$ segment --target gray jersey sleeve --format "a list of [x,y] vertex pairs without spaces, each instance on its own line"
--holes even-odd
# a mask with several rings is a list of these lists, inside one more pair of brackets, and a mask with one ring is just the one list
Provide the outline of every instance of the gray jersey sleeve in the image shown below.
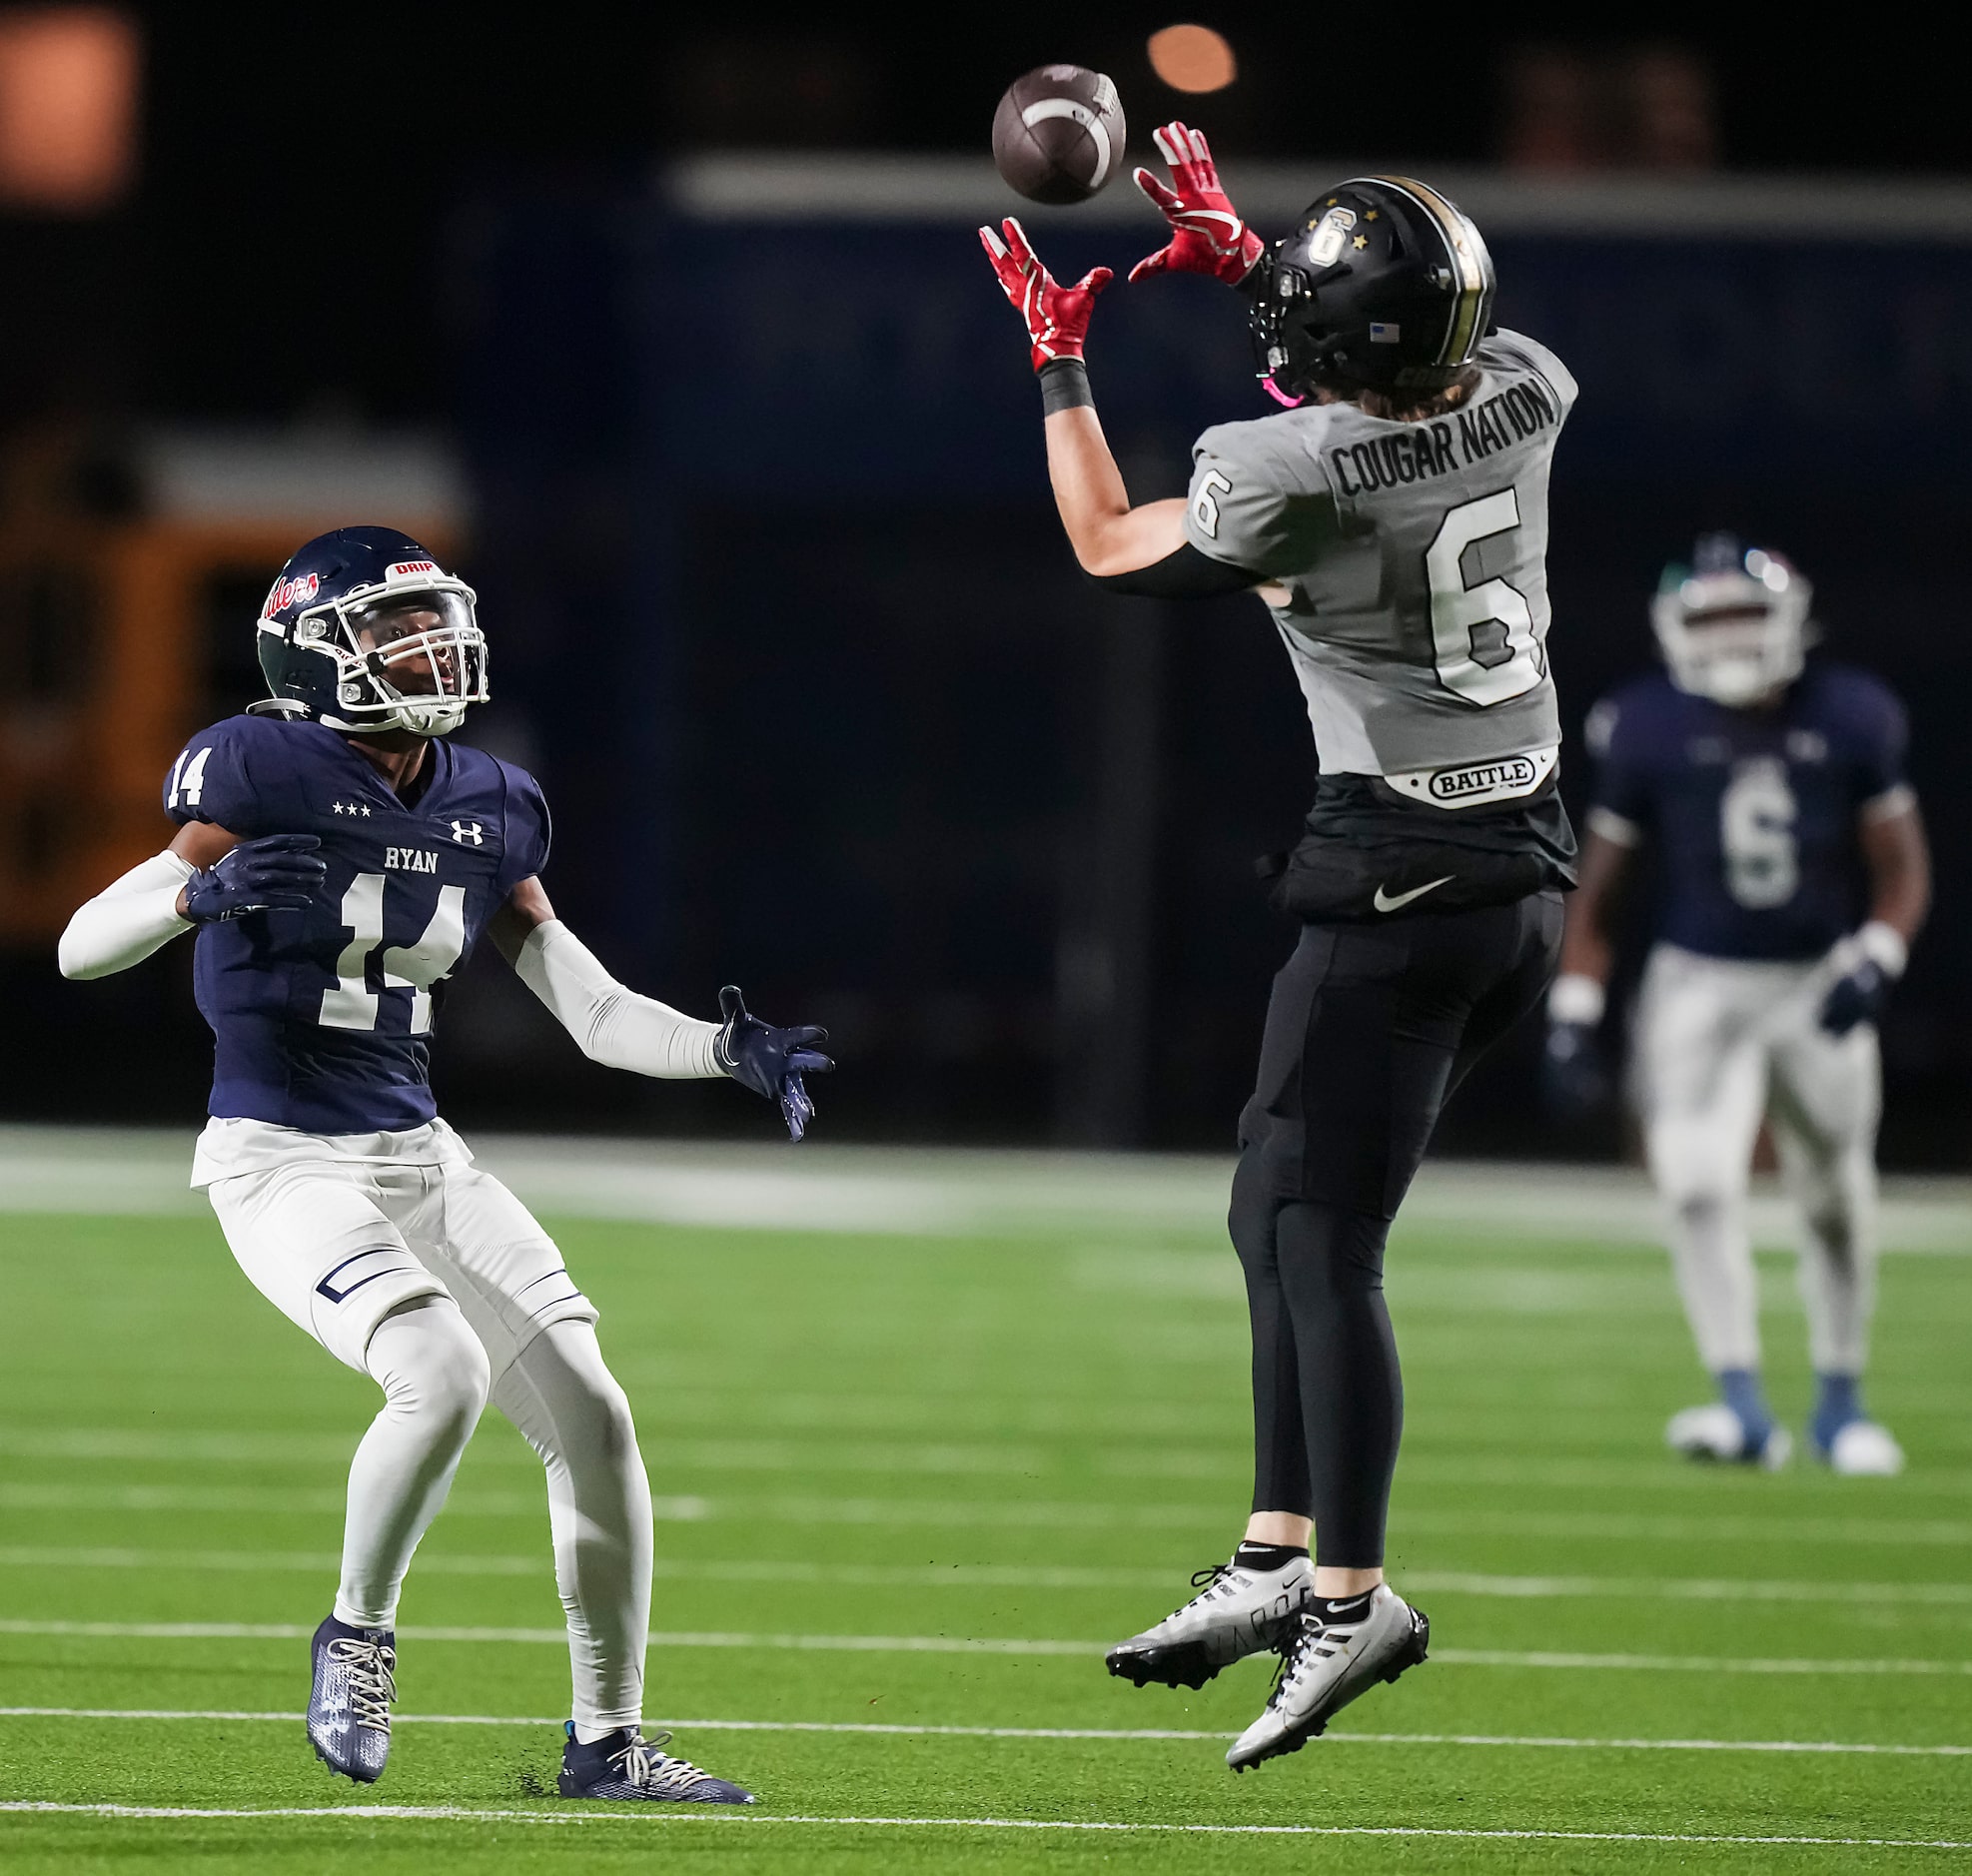
[[1320,558],[1325,544],[1334,538],[1338,524],[1334,501],[1314,454],[1268,434],[1269,419],[1218,426],[1204,433],[1196,443],[1185,524],[1188,541],[1204,554],[1267,580],[1303,571]]
[[1568,369],[1551,350],[1526,336],[1500,329],[1482,341],[1478,357],[1480,363],[1497,369],[1529,371],[1538,376],[1554,394],[1564,418],[1578,398],[1578,386]]

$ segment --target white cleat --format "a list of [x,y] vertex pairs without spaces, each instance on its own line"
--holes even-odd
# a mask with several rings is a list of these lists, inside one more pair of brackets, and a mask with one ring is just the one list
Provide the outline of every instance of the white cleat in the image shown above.
[[1300,1630],[1284,1652],[1283,1672],[1262,1713],[1228,1751],[1225,1762],[1237,1773],[1273,1757],[1293,1753],[1323,1731],[1334,1714],[1379,1682],[1390,1682],[1428,1657],[1429,1619],[1384,1584],[1372,1591],[1366,1613],[1351,1623],[1326,1623],[1311,1613],[1300,1618]]
[[1887,1428],[1874,1420],[1856,1419],[1848,1422],[1839,1429],[1824,1456],[1832,1471],[1846,1476],[1895,1476],[1905,1468],[1905,1454]]
[[1689,1457],[1729,1463],[1756,1464],[1767,1470],[1779,1470],[1787,1464],[1792,1452],[1792,1436],[1777,1422],[1773,1423],[1763,1443],[1756,1447],[1748,1444],[1745,1426],[1734,1409],[1720,1402],[1683,1409],[1672,1416],[1664,1431],[1667,1445]]
[[1206,1585],[1200,1594],[1152,1628],[1117,1645],[1105,1657],[1110,1672],[1140,1687],[1153,1680],[1169,1685],[1199,1688],[1233,1661],[1280,1646],[1309,1603],[1314,1569],[1305,1555],[1274,1571],[1243,1567],[1237,1560],[1197,1572],[1192,1581]]

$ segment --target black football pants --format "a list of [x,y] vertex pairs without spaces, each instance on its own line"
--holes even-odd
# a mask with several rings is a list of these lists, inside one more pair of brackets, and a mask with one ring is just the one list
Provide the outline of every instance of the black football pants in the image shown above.
[[1447,1098],[1479,1055],[1538,1002],[1554,972],[1562,924],[1561,895],[1548,890],[1507,905],[1363,923],[1310,924],[1273,986],[1255,1095],[1244,1112],[1229,1227],[1244,1269],[1252,1319],[1256,1443],[1255,1508],[1314,1516],[1317,1563],[1346,1567],[1381,1566],[1390,1491],[1401,1432],[1403,1400],[1399,1361],[1382,1288],[1385,1240]]

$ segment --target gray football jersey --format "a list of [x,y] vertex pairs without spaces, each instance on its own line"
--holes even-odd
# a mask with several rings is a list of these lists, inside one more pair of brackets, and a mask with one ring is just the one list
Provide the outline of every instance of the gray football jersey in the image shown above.
[[1303,687],[1323,770],[1384,775],[1481,761],[1555,746],[1560,730],[1544,644],[1550,618],[1545,568],[1549,464],[1560,428],[1578,393],[1574,380],[1553,353],[1521,336],[1501,331],[1480,345],[1479,387],[1447,417],[1413,424],[1370,417],[1354,404],[1313,405],[1204,432],[1196,446],[1186,527],[1197,549],[1286,589],[1285,603],[1270,606]]

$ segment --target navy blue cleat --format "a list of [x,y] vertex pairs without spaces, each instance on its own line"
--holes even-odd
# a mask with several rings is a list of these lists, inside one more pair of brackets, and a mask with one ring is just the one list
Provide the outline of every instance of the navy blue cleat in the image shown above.
[[384,1772],[390,1749],[391,1705],[396,1696],[394,1630],[351,1627],[332,1616],[323,1621],[313,1637],[313,1683],[307,1718],[308,1735],[317,1755],[335,1772],[362,1783],[375,1782]]
[[619,1728],[597,1741],[585,1744],[576,1741],[573,1723],[568,1721],[558,1788],[563,1798],[751,1805],[757,1801],[752,1793],[659,1750],[672,1736],[666,1731],[646,1740],[634,1728]]

